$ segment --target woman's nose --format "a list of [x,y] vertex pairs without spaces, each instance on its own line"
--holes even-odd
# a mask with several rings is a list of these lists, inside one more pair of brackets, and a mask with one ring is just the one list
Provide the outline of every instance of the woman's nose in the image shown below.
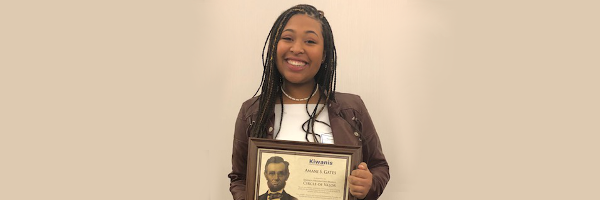
[[303,50],[302,42],[300,41],[295,41],[292,45],[292,47],[290,49],[291,52],[297,54],[304,53],[304,48]]

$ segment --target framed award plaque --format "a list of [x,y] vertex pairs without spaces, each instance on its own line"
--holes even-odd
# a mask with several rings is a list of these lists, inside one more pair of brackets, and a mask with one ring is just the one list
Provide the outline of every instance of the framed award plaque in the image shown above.
[[246,184],[247,200],[277,199],[286,200],[354,200],[357,199],[350,194],[349,189],[348,178],[351,172],[361,161],[362,155],[361,146],[351,146],[278,140],[254,138],[249,138]]

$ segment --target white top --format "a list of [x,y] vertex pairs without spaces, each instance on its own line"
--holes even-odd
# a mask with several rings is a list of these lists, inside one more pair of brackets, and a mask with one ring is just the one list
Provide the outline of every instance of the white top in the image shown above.
[[[281,116],[281,104],[275,104],[275,117],[273,133],[277,140],[282,140],[301,141],[306,142],[306,132],[304,131],[307,127],[308,123],[302,129],[302,125],[309,119],[308,113],[312,113],[316,105],[317,104],[308,104],[308,112],[307,114],[306,104],[284,104],[284,115],[281,129],[278,134]],[[314,131],[317,135],[317,139],[320,143],[333,144],[334,142],[331,127],[322,123],[315,121],[314,127]],[[315,119],[330,124],[327,106]],[[309,142],[313,142],[314,140],[312,135],[308,135]],[[325,105],[323,104],[319,104],[319,110]]]

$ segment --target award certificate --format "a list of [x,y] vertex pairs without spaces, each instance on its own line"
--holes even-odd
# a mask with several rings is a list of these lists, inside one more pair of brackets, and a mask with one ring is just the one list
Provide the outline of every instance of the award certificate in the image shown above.
[[349,193],[348,177],[361,161],[361,146],[349,146],[278,140],[251,138],[249,143],[246,192],[248,200],[269,199],[266,197],[285,199],[312,200],[352,200],[357,199]]

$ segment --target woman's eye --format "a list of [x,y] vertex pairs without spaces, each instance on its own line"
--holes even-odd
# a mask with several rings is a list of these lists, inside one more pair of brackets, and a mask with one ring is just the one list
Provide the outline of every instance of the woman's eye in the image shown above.
[[284,37],[280,39],[290,41],[293,40],[289,37]]
[[316,42],[312,40],[308,40],[307,43],[314,44],[316,44]]

